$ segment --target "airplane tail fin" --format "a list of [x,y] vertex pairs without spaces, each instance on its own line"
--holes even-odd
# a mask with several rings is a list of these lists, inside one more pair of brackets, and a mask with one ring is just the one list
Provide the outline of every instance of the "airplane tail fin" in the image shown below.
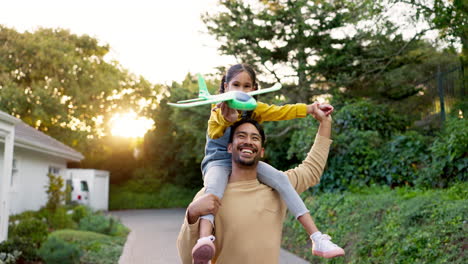
[[204,79],[201,74],[198,74],[198,78],[199,92],[199,98],[203,98],[207,99],[211,95],[208,90]]

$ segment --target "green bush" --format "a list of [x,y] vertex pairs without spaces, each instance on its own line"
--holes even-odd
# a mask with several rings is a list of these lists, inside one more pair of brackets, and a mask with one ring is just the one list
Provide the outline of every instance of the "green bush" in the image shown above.
[[285,224],[283,240],[284,247],[314,263],[417,263],[464,263],[467,257],[463,249],[466,242],[468,207],[468,183],[458,183],[448,189],[425,190],[403,187],[392,190],[388,187],[379,187],[363,188],[357,193],[347,192],[343,194],[330,193],[305,198],[307,206],[313,213],[314,219],[321,231],[331,235],[335,243],[343,247],[346,252],[346,257],[328,260],[312,256],[310,252],[310,245],[307,245],[308,238],[306,233],[297,221],[290,215]]
[[111,189],[109,205],[110,210],[134,209],[163,208],[186,207],[192,200],[198,190],[194,190],[181,187],[170,184],[165,184],[158,192],[150,193],[142,193],[125,191],[125,187],[111,186]]
[[26,219],[34,218],[41,219],[41,215],[36,211],[27,210],[29,211],[25,211],[19,214],[14,215],[10,215],[9,220],[11,222],[21,221],[25,219]]
[[55,230],[59,229],[76,228],[76,223],[73,221],[72,216],[66,208],[62,207],[58,207],[55,211],[49,212],[46,215],[48,224],[50,228]]
[[103,215],[101,214],[92,214],[85,217],[80,221],[79,225],[79,229],[81,230],[94,232],[114,236],[112,235],[116,235],[118,231],[117,227],[118,223],[118,221],[112,217]]
[[428,160],[428,140],[429,139],[413,131],[412,131],[394,136],[379,149],[379,155],[374,161],[370,169],[372,179],[374,183],[392,186],[415,185],[421,168],[425,165]]
[[73,213],[72,214],[72,218],[75,223],[79,224],[80,221],[85,217],[86,217],[92,213],[92,210],[88,207],[84,205],[77,205],[72,208]]
[[159,178],[155,178],[159,175],[154,169],[150,168],[139,168],[134,171],[131,179],[124,184],[124,190],[126,191],[140,193],[151,193],[156,192],[162,187],[162,182]]
[[119,237],[114,237],[88,231],[68,230],[60,230],[50,234],[53,236],[78,246],[83,251],[83,255],[81,259],[81,263],[106,264],[110,264],[117,263],[122,252],[128,232],[122,233]]
[[40,258],[37,253],[36,244],[27,238],[23,237],[12,237],[7,240],[0,243],[0,252],[12,254],[16,251],[22,252],[18,258],[19,264],[22,261],[26,261],[31,262],[39,260]]
[[352,130],[369,131],[376,131],[383,137],[387,138],[391,136],[395,133],[405,131],[405,121],[401,116],[396,114],[390,107],[382,104],[377,104],[367,100],[363,100],[346,105],[335,114],[334,117],[335,128],[338,133],[348,133]]
[[43,244],[39,250],[39,254],[44,261],[48,264],[72,264],[79,263],[80,258],[82,253],[78,246],[72,244],[58,238],[54,236],[50,236]]
[[418,181],[418,185],[433,187],[446,187],[455,182],[463,182],[468,180],[468,120],[461,118],[451,118],[446,121],[443,131],[430,147],[430,160],[425,168],[421,172]]
[[47,237],[48,233],[48,229],[47,224],[40,220],[35,218],[29,218],[21,221],[16,225],[14,225],[9,236],[14,237],[20,237],[27,238],[35,244],[39,246]]
[[336,136],[331,149],[331,153],[328,162],[328,168],[324,171],[319,188],[330,191],[333,190],[343,190],[349,188],[359,188],[376,182],[372,173],[372,165],[380,155],[380,150],[383,143],[379,135],[376,131],[362,131],[353,129],[345,133],[343,133]]
[[66,195],[65,191],[63,189],[64,185],[64,181],[62,177],[58,175],[55,175],[51,173],[47,174],[49,180],[48,185],[45,186],[48,199],[47,201],[46,208],[52,211],[54,211],[61,206],[64,201],[65,201]]
[[17,263],[17,261],[21,255],[21,252],[16,250],[12,253],[5,253],[0,251],[0,264],[13,264]]

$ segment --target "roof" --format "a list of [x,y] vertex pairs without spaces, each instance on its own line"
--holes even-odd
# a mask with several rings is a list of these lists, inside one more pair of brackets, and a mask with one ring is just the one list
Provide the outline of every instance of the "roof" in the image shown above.
[[15,126],[15,146],[21,147],[34,150],[54,156],[67,159],[69,161],[73,161],[77,162],[82,160],[84,157],[81,153],[57,140],[20,121]]
[[[15,131],[14,144],[15,147],[20,147],[40,152],[53,156],[66,159],[68,161],[78,162],[85,158],[81,153],[57,140],[30,126],[25,123],[19,119],[12,116],[4,112],[0,111],[0,121],[8,123],[15,127]],[[0,142],[4,140],[0,137]]]
[[13,125],[19,122],[21,122],[20,120],[15,117],[12,116],[5,113],[1,111],[0,112],[0,120]]

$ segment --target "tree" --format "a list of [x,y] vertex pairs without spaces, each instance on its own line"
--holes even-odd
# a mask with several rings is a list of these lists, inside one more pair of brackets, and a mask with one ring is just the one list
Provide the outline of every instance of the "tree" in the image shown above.
[[97,137],[108,131],[105,125],[115,111],[130,109],[146,111],[138,104],[140,99],[144,98],[149,101],[147,105],[154,106],[154,100],[152,96],[157,94],[158,86],[152,85],[141,77],[136,77],[125,70],[116,61],[108,62],[104,58],[109,51],[109,46],[99,44],[97,40],[86,35],[79,36],[62,29],[38,29],[37,31],[20,33],[0,25],[0,110],[22,119],[26,123],[80,150],[86,139],[92,137]]
[[274,79],[283,83],[282,93],[287,97],[283,103],[310,102],[312,96],[326,93],[334,95],[334,101],[338,106],[351,98],[372,98],[384,103],[396,104],[403,113],[407,110],[400,102],[404,101],[407,106],[410,99],[412,108],[428,107],[428,104],[414,97],[420,92],[419,82],[433,74],[439,63],[451,63],[457,59],[456,54],[449,51],[440,51],[431,43],[423,39],[424,31],[417,32],[409,39],[403,36],[403,32],[388,13],[390,7],[384,2],[343,0],[329,1],[303,0],[299,1],[241,1],[220,1],[221,11],[213,14],[205,14],[203,18],[209,33],[215,36],[221,43],[219,49],[222,53],[236,56],[238,60],[252,64],[262,73],[266,75],[263,80]]
[[468,1],[464,0],[391,0],[392,3],[403,3],[408,5],[416,10],[416,14],[413,18],[413,22],[424,21],[428,23],[430,29],[435,29],[439,30],[441,39],[446,39],[450,44],[460,43],[462,47],[462,53],[460,57],[461,62],[465,71],[464,76],[465,88],[468,84],[468,74],[466,70],[468,67]]
[[[175,108],[167,105],[167,102],[173,102],[197,97],[198,93],[197,77],[190,74],[189,73],[181,84],[174,82],[169,88],[170,94],[161,101],[160,107],[154,109],[152,115],[154,118],[156,129],[145,136],[143,149],[145,166],[157,177],[165,182],[171,182],[180,186],[193,187],[202,185],[202,177],[200,164],[204,156],[204,148],[206,140],[206,134],[207,124],[210,114],[210,106],[203,106],[185,109]],[[216,93],[219,86],[218,82],[207,77],[206,83],[211,93]]]
[[[219,1],[224,10],[216,14],[204,14],[203,20],[207,27],[209,33],[215,36],[222,43],[219,49],[223,54],[234,55],[239,60],[255,65],[257,69],[267,74],[277,81],[288,84],[282,92],[294,102],[302,102],[314,95],[323,93],[330,88],[327,72],[332,71],[337,64],[346,67],[353,66],[354,60],[341,49],[345,45],[359,49],[367,39],[363,39],[363,35],[355,36],[349,26],[355,24],[359,21],[369,19],[378,11],[378,7],[370,1],[313,1],[301,0],[299,1],[260,1],[255,3],[240,1]],[[335,35],[344,32],[340,38]]]

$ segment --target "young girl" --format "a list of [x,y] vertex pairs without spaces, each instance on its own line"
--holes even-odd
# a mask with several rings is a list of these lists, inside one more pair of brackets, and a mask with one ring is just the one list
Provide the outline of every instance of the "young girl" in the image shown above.
[[[231,125],[246,114],[230,108],[224,103],[220,103],[212,111],[208,122],[207,141],[205,148],[205,156],[201,165],[204,178],[204,185],[207,193],[211,193],[222,199],[231,170],[231,154],[227,152],[228,143]],[[264,162],[259,162],[257,171],[259,180],[277,191],[291,212],[307,231],[313,243],[312,251],[314,255],[330,258],[344,255],[344,250],[331,242],[329,235],[320,233],[311,217],[308,210],[298,194],[292,186],[286,175]],[[257,108],[249,113],[257,122],[287,120],[305,117],[313,112],[312,105],[299,104],[279,106],[265,104],[258,101]],[[237,64],[231,67],[223,78],[220,88],[220,94],[229,91],[238,91],[249,92],[258,89],[255,72],[249,65]],[[195,264],[206,263],[213,257],[215,252],[213,231],[214,225],[214,215],[205,215],[200,218],[200,238],[192,251],[192,256]],[[318,105],[328,116],[333,110],[331,105]]]

